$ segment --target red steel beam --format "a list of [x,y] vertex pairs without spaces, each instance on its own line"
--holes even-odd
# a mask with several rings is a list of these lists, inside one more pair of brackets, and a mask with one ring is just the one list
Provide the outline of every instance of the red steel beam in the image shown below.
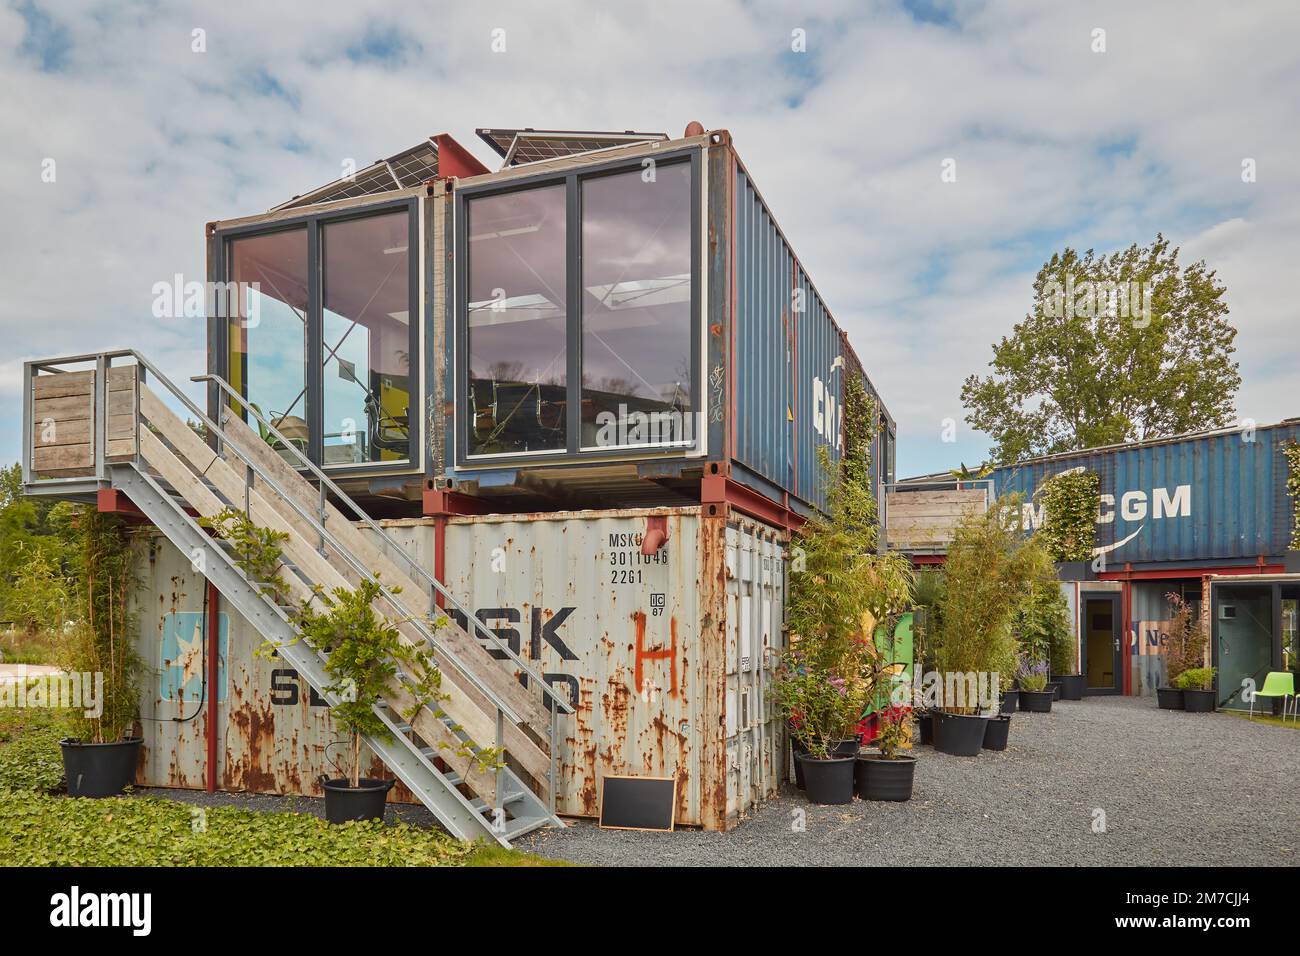
[[215,792],[217,788],[217,759],[219,675],[220,652],[219,637],[219,607],[220,595],[215,585],[208,581],[207,586],[207,617],[206,626],[207,674],[207,711],[206,722],[207,763],[206,792]]

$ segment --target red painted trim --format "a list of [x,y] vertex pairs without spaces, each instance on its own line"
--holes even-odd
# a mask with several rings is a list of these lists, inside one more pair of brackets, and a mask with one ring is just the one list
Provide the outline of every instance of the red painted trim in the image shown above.
[[1244,575],[1277,574],[1285,573],[1285,566],[1281,564],[1267,564],[1260,558],[1258,564],[1245,566],[1205,567],[1153,570],[1126,570],[1100,573],[1097,579],[1108,581],[1130,581],[1199,578],[1207,574],[1222,575]]
[[942,566],[945,562],[946,556],[941,554],[932,554],[930,555],[913,555],[909,558],[914,566]]
[[[434,549],[434,576],[437,581],[445,586],[446,582],[446,532],[448,519],[446,515],[436,515],[434,519],[434,532],[435,536]],[[444,607],[444,600],[441,593],[435,593],[435,606]]]
[[218,707],[220,663],[219,658],[219,607],[220,595],[214,583],[207,582],[208,613],[205,625],[207,633],[207,712],[206,716],[207,770],[206,791],[213,792],[217,791],[217,767]]
[[449,134],[443,133],[433,137],[438,153],[438,176],[444,178],[467,178],[492,172],[463,146]]
[[[1132,658],[1135,646],[1130,642],[1137,637],[1135,632],[1130,636],[1130,626],[1132,614],[1132,602],[1131,583],[1125,580],[1121,589],[1121,603],[1125,645],[1121,657],[1122,662],[1121,687],[1122,694],[1126,696],[1132,696]],[[1080,597],[1083,589],[1080,588]]]

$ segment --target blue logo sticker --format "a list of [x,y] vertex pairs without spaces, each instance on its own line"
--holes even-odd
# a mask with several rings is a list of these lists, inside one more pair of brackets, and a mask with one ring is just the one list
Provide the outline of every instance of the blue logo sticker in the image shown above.
[[[206,666],[205,649],[205,615],[201,612],[176,612],[165,615],[162,624],[160,696],[164,701],[195,702],[202,700]],[[226,697],[226,670],[229,624],[227,613],[218,613],[217,657],[218,661],[217,702],[223,702]]]

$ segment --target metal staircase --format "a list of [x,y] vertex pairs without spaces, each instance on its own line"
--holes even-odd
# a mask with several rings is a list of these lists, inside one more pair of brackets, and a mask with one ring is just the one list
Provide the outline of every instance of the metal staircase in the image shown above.
[[[512,839],[541,826],[564,826],[555,814],[557,714],[573,712],[571,705],[505,643],[475,619],[428,571],[252,406],[217,375],[195,377],[214,386],[222,396],[220,422],[214,421],[142,355],[124,351],[27,363],[25,378],[23,479],[28,493],[78,497],[103,488],[119,489],[330,704],[336,703],[321,655],[298,639],[291,611],[338,587],[353,588],[365,577],[377,581],[380,590],[373,607],[398,628],[403,640],[426,649],[442,675],[445,699],[406,718],[413,701],[401,673],[376,711],[393,739],[367,738],[368,746],[454,837],[490,840],[508,847]],[[280,572],[290,603],[278,604],[263,583],[249,579],[231,553],[229,543],[202,528],[196,517],[214,518],[227,509],[242,511],[257,525],[285,534]],[[202,438],[148,387],[153,381],[166,390],[207,432]],[[89,442],[47,447],[41,440],[61,432]],[[443,609],[458,611],[475,633],[467,633]],[[261,428],[258,434],[233,409],[240,406]],[[94,363],[93,375],[67,370]]]

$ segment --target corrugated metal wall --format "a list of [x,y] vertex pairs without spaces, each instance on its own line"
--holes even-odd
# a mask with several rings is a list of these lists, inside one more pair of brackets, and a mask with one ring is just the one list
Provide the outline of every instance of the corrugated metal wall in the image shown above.
[[851,363],[835,361],[843,357],[839,330],[803,268],[798,263],[749,176],[738,164],[735,175],[734,247],[736,295],[735,360],[732,372],[735,395],[735,459],[748,469],[818,508],[826,503],[817,450],[825,447],[836,461],[840,453],[843,381]]
[[1017,491],[1031,496],[1043,478],[1081,465],[1099,475],[1103,518],[1097,525],[1097,546],[1108,548],[1107,563],[1229,560],[1280,555],[1287,550],[1293,505],[1285,490],[1286,463],[1280,446],[1300,435],[1300,423],[1290,423],[1248,432],[1228,432],[1176,441],[1133,446],[1037,461],[999,469],[993,474],[998,495]]
[[[559,810],[592,817],[599,812],[599,781],[604,774],[678,775],[677,821],[689,825],[725,827],[779,789],[784,733],[766,691],[784,639],[784,546],[782,532],[742,516],[710,517],[695,508],[457,518],[448,523],[447,547],[448,586],[484,624],[533,662],[577,704],[578,714],[561,718]],[[207,693],[217,694],[219,788],[267,793],[320,795],[316,777],[342,764],[344,736],[333,729],[327,707],[290,666],[257,654],[263,640],[250,623],[221,604],[218,639],[219,677],[216,688],[206,687],[204,579],[174,546],[155,534],[140,535],[139,650],[148,667],[140,689],[144,736],[140,785],[202,789],[207,778]],[[388,521],[389,532],[432,571],[437,540],[432,519]],[[666,519],[669,540],[653,557],[639,554],[649,516]],[[380,776],[390,776],[372,756],[369,768]],[[412,800],[399,784],[392,799]]]
[[[679,779],[677,818],[683,824],[714,825],[763,800],[778,787],[782,733],[764,693],[782,638],[784,595],[783,549],[777,531],[747,519],[724,523],[725,537],[717,541],[698,508],[455,518],[447,525],[447,587],[486,625],[536,663],[555,686],[568,689],[578,713],[561,719],[559,810],[566,814],[597,816],[600,778],[608,774],[676,775]],[[652,557],[639,554],[648,515],[667,517],[668,543]],[[391,531],[405,544],[421,539],[426,554],[435,531],[429,522],[392,522]],[[725,627],[725,643],[712,636],[717,627]]]

